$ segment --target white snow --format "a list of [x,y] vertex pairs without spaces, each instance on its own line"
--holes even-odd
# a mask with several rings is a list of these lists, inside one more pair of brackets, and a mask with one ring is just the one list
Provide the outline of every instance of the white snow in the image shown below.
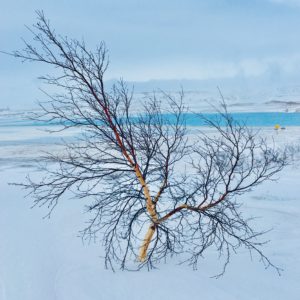
[[[175,260],[160,265],[159,269],[150,271],[144,270],[137,272],[118,271],[114,273],[104,269],[103,261],[100,257],[103,253],[100,242],[85,244],[78,235],[88,217],[83,212],[83,200],[66,200],[59,204],[50,219],[43,219],[47,212],[47,207],[31,209],[32,199],[24,197],[24,192],[18,187],[7,184],[11,182],[22,182],[28,172],[34,173],[31,160],[37,157],[41,150],[50,150],[59,151],[60,146],[54,145],[52,140],[47,138],[47,134],[30,127],[0,127],[0,285],[0,300],[101,300],[127,299],[134,300],[149,299],[196,300],[200,299],[211,300],[248,300],[265,299],[280,300],[284,299],[293,300],[300,300],[300,197],[300,167],[298,162],[288,167],[281,173],[278,181],[266,183],[241,199],[244,204],[243,210],[246,214],[261,217],[255,220],[255,226],[264,229],[274,228],[264,238],[271,241],[263,248],[265,253],[274,263],[284,269],[280,277],[273,268],[265,270],[263,266],[254,255],[252,262],[247,251],[239,250],[237,255],[232,256],[232,260],[224,276],[216,280],[209,278],[221,270],[221,262],[217,260],[212,250],[201,262],[197,271],[193,271],[191,267],[177,264]],[[276,133],[272,128],[264,129],[261,134],[274,137],[275,142],[283,144],[289,142],[300,145],[300,126]]]

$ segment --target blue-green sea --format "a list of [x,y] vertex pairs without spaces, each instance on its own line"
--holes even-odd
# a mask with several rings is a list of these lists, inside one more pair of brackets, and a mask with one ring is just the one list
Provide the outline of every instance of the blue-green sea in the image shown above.
[[[242,112],[240,113],[232,113],[230,114],[235,121],[251,126],[265,127],[274,126],[278,124],[283,127],[288,126],[300,126],[300,113],[296,112],[294,113],[272,112]],[[187,126],[206,126],[207,124],[206,120],[219,120],[222,126],[222,117],[220,120],[220,115],[216,113],[205,113],[200,115],[192,113],[186,113],[184,116]],[[59,124],[55,122],[43,122],[26,119],[10,118],[0,118],[0,127],[21,126],[54,126]],[[163,118],[171,123],[174,121],[174,117],[169,114],[164,114]],[[132,120],[137,120],[134,116]]]

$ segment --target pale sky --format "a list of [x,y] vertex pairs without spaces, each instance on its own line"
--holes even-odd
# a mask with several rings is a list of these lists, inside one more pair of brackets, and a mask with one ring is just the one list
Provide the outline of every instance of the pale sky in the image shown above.
[[[99,41],[104,40],[109,50],[111,64],[106,79],[123,77],[127,81],[138,81],[176,79],[193,79],[221,81],[230,78],[257,78],[269,76],[273,80],[293,80],[300,83],[300,0],[181,0],[154,0],[150,1],[126,0],[44,1],[31,0],[7,1],[0,0],[0,50],[9,51],[22,48],[21,36],[28,40],[30,36],[24,25],[29,25],[35,22],[35,10],[42,8],[58,33],[79,39],[84,38],[92,49]],[[36,101],[39,97],[37,77],[49,71],[43,65],[23,64],[9,57],[0,54],[0,108],[7,105],[22,104],[27,105]]]

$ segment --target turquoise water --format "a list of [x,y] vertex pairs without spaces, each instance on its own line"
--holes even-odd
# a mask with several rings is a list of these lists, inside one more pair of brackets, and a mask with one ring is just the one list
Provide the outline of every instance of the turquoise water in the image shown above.
[[[300,113],[290,113],[268,112],[252,112],[250,113],[234,113],[230,114],[234,120],[240,123],[244,123],[249,126],[257,126],[262,127],[269,126],[273,126],[278,123],[281,126],[300,126]],[[192,126],[203,126],[206,124],[204,119],[191,114],[187,115],[187,125]],[[217,114],[203,114],[204,118],[211,120],[215,120],[221,117]]]
[[[273,126],[276,124],[283,126],[300,126],[300,113],[291,113],[269,112],[251,112],[247,113],[232,113],[231,115],[235,121],[239,122],[244,123],[249,126]],[[7,119],[0,119],[0,127],[17,126],[41,126],[58,125],[57,123],[51,122],[48,123],[29,120],[14,120],[11,118]],[[187,126],[205,126],[206,124],[205,120],[196,114],[189,113],[185,114],[186,122]],[[201,115],[210,120],[215,120],[219,118],[219,114],[213,113],[209,113]],[[172,123],[174,116],[165,113],[164,118]]]

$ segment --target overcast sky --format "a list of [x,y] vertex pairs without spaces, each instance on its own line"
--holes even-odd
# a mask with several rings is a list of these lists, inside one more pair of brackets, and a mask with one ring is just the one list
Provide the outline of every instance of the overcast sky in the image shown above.
[[[81,39],[83,36],[91,48],[104,39],[109,50],[111,64],[106,79],[123,77],[127,81],[145,81],[153,79],[214,79],[218,81],[227,78],[271,76],[275,80],[279,78],[300,78],[300,0],[181,0],[154,0],[150,1],[124,0],[46,1],[28,0],[11,2],[0,0],[0,50],[8,51],[22,48],[21,37],[31,39],[24,25],[29,25],[35,22],[35,10],[43,9],[56,31],[64,35]],[[22,64],[9,57],[0,54],[0,107],[17,103],[30,104],[39,97],[37,77],[45,72],[44,65]]]

